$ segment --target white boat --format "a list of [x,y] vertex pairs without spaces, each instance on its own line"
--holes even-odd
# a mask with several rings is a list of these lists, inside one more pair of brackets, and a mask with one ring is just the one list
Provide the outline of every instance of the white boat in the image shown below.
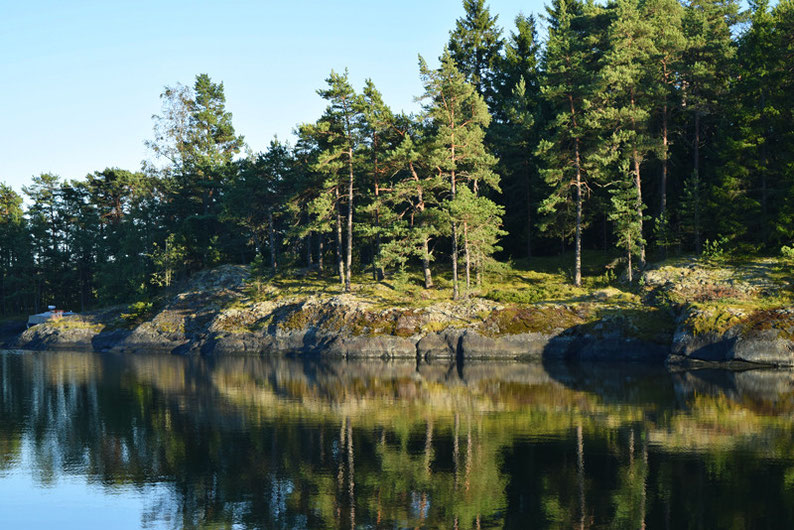
[[48,311],[28,316],[27,327],[29,327],[43,323],[53,319],[61,318],[67,316],[74,315],[75,313],[68,311],[59,310],[54,306],[48,306]]

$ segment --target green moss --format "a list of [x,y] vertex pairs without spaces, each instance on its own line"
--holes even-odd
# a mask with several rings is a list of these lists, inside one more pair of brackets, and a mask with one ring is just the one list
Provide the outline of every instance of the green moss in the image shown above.
[[774,309],[766,309],[753,312],[743,323],[743,331],[746,335],[755,332],[762,332],[770,330],[775,330],[779,338],[787,340],[794,340],[794,313],[784,312]]
[[560,306],[545,306],[523,307],[515,306],[501,310],[494,310],[481,325],[483,334],[490,336],[508,335],[534,332],[549,333],[559,329],[568,329],[587,322],[587,308],[580,312],[576,312],[566,307]]
[[421,331],[425,333],[437,333],[445,330],[450,327],[451,324],[448,322],[436,321],[432,321],[427,323],[422,326]]
[[694,335],[715,334],[721,334],[725,332],[733,326],[740,323],[742,319],[739,315],[724,308],[717,306],[713,306],[705,308],[700,308],[695,304],[694,311],[686,320],[686,326],[691,330]]
[[596,319],[583,326],[582,331],[593,335],[606,334],[618,331],[623,337],[661,344],[670,344],[676,326],[674,315],[671,310],[636,305],[631,306],[600,308],[596,311]]
[[48,325],[55,328],[65,330],[89,330],[96,333],[101,332],[105,327],[105,325],[100,323],[92,322],[85,320],[78,316],[69,316],[71,317],[53,318],[47,322]]

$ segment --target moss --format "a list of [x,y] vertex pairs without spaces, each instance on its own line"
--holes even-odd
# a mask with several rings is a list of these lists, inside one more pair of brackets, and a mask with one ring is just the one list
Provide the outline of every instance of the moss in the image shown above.
[[71,317],[54,318],[48,321],[47,324],[52,327],[63,330],[89,330],[96,333],[101,332],[105,327],[105,325],[100,323],[92,322],[85,320],[77,316],[69,316]]
[[165,334],[185,333],[185,326],[184,321],[175,322],[171,320],[162,320],[155,323],[154,324],[155,329],[159,332]]
[[779,338],[787,340],[794,340],[794,313],[789,312],[785,312],[779,309],[766,309],[753,312],[743,323],[743,330],[744,334],[751,334],[755,332],[762,332],[771,330],[775,330]]
[[685,321],[687,327],[691,330],[694,335],[715,334],[721,334],[742,321],[742,317],[735,312],[723,307],[715,306],[700,308],[695,304],[692,311]]
[[445,330],[450,327],[451,324],[449,322],[439,321],[433,321],[425,323],[420,330],[425,333],[437,333]]
[[590,322],[581,328],[580,331],[595,335],[619,332],[623,337],[661,344],[670,344],[675,328],[675,318],[671,310],[640,306],[628,307],[618,307],[600,308],[596,311],[597,319]]
[[559,329],[568,329],[587,322],[587,310],[577,312],[567,307],[561,306],[545,306],[523,307],[514,306],[501,310],[494,310],[481,325],[482,333],[489,336],[511,335],[532,332],[549,333]]

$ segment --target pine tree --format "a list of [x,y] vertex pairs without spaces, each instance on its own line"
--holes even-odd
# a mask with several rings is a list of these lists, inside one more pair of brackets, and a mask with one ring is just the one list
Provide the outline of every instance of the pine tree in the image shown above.
[[[353,244],[353,225],[355,170],[361,137],[361,99],[349,83],[347,70],[343,75],[332,71],[326,81],[328,88],[318,90],[318,94],[329,103],[323,116],[315,126],[303,126],[301,134],[305,136],[313,136],[320,149],[314,169],[329,175],[325,188],[333,190],[337,221],[336,225],[338,270],[345,291],[351,291],[351,284]],[[341,180],[345,180],[346,217],[346,250],[342,261],[343,232],[341,218]],[[321,212],[331,204],[323,198],[324,203],[315,203]]]
[[659,217],[665,219],[662,224],[668,224],[669,216],[667,212],[669,167],[671,138],[670,125],[672,102],[678,81],[678,71],[686,42],[682,24],[684,9],[678,0],[646,0],[641,5],[641,15],[650,26],[653,44],[647,65],[650,70],[650,78],[644,81],[649,84],[647,89],[653,100],[654,112],[658,114],[661,120],[657,150],[661,166]]
[[[627,258],[627,277],[629,282],[633,281],[633,256],[640,257],[645,244],[642,234],[642,219],[637,216],[636,201],[636,184],[633,178],[625,178],[614,183],[611,191],[611,211],[608,218],[613,222],[618,246],[625,249]],[[630,175],[631,171],[630,166],[631,161],[630,157],[623,157],[619,163],[619,172],[624,175]]]
[[[491,119],[484,101],[471,84],[467,83],[447,50],[444,51],[439,69],[432,71],[420,56],[420,69],[425,91],[423,97],[425,110],[434,127],[433,150],[431,154],[432,163],[449,181],[449,196],[445,208],[450,222],[452,243],[453,299],[459,296],[458,277],[458,252],[459,240],[467,230],[466,222],[453,216],[451,206],[456,200],[458,186],[470,186],[473,193],[478,194],[481,188],[498,190],[499,178],[492,170],[496,160],[486,149],[484,143],[484,129],[488,127]],[[471,268],[471,256],[467,239],[463,237],[467,273]]]
[[0,182],[0,314],[5,315],[22,313],[26,309],[30,297],[29,278],[32,259],[28,226],[24,217],[23,201],[22,197],[6,184]]
[[584,197],[586,184],[585,135],[585,110],[590,89],[592,85],[591,52],[581,31],[580,25],[574,24],[575,19],[582,16],[583,6],[576,0],[554,0],[547,10],[547,21],[549,25],[549,36],[543,56],[543,75],[541,92],[551,112],[545,137],[539,144],[538,153],[543,162],[541,175],[551,190],[541,204],[539,211],[544,217],[540,229],[547,231],[553,226],[557,226],[564,241],[569,225],[570,205],[572,201],[575,209],[574,232],[575,257],[574,268],[574,283],[581,286],[581,259]]
[[174,233],[185,242],[190,260],[197,267],[205,267],[220,259],[221,224],[219,218],[222,213],[222,190],[233,173],[232,159],[242,149],[244,138],[236,134],[232,122],[232,114],[225,109],[224,83],[214,83],[207,74],[199,74],[192,89],[181,86],[167,87],[161,96],[163,103],[163,114],[155,117],[155,138],[147,144],[157,156],[166,158],[170,164],[161,174],[168,179],[169,195],[168,205]]
[[[598,109],[592,112],[593,120],[597,123],[601,133],[598,149],[605,152],[602,157],[617,161],[617,179],[621,188],[625,187],[622,182],[626,177],[623,169],[629,167],[635,190],[635,212],[630,224],[637,227],[639,234],[623,241],[637,247],[640,267],[645,265],[645,245],[643,237],[643,203],[641,169],[647,155],[653,147],[649,126],[650,115],[653,104],[650,63],[656,52],[652,36],[652,27],[641,14],[637,0],[618,0],[613,4],[614,18],[607,29],[607,40],[609,47],[603,55],[597,77]],[[621,212],[623,212],[624,199],[621,195]],[[627,158],[629,163],[624,163],[623,158]]]
[[385,263],[406,263],[414,255],[421,261],[425,288],[433,288],[433,283],[430,265],[434,258],[430,243],[445,232],[440,197],[445,188],[445,180],[442,172],[433,165],[433,133],[427,120],[421,120],[414,116],[402,114],[396,117],[392,127],[400,136],[399,142],[390,153],[391,164],[396,177],[390,185],[391,189],[386,199],[389,209],[390,218],[387,231],[389,241],[383,251],[382,257]]
[[373,278],[382,279],[384,274],[382,265],[378,263],[381,254],[382,234],[382,194],[384,190],[384,182],[393,170],[393,164],[390,158],[390,153],[398,139],[394,129],[394,115],[384,101],[381,94],[369,78],[365,84],[360,101],[362,150],[361,157],[366,167],[367,183],[371,191],[371,201],[363,210],[372,217],[372,224],[364,223],[361,232],[367,237],[374,237],[373,262]]

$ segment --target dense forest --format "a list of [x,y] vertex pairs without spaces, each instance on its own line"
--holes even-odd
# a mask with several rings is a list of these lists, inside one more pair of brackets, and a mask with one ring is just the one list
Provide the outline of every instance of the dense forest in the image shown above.
[[434,69],[420,56],[421,112],[394,113],[370,79],[358,90],[350,84],[347,73],[332,72],[318,92],[328,106],[316,122],[297,125],[295,146],[276,139],[262,152],[251,152],[233,126],[222,84],[201,73],[191,86],[165,86],[151,141],[146,142],[153,156],[138,170],[108,168],[71,181],[49,173],[34,177],[21,196],[7,185],[0,185],[0,313],[7,315],[39,310],[46,303],[75,310],[145,298],[199,269],[226,263],[250,263],[263,274],[318,274],[337,279],[347,291],[353,281],[375,281],[410,269],[431,289],[439,273],[451,279],[455,298],[507,261],[570,252],[570,281],[581,284],[582,248],[618,250],[627,279],[648,260],[679,253],[732,252],[778,254],[794,242],[794,0],[752,1],[747,12],[734,0],[610,0],[607,4],[580,0],[552,0],[541,19],[520,15],[506,31],[482,0],[464,0],[464,8]]

